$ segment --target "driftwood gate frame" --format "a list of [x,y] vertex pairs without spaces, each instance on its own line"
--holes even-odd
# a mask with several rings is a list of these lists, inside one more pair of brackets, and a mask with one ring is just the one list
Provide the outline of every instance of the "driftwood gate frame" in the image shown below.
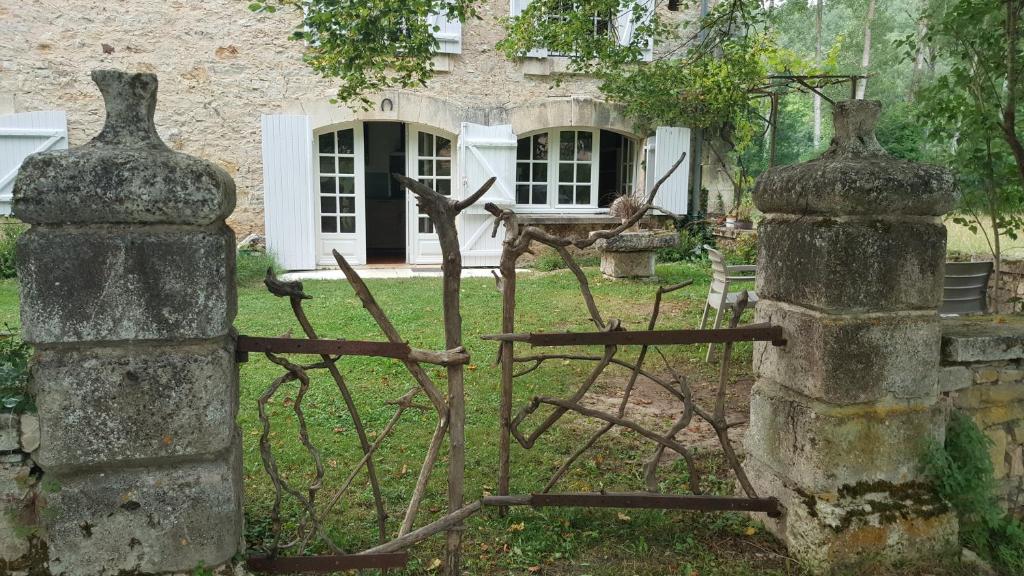
[[[439,532],[447,532],[445,574],[460,575],[462,522],[486,506],[569,506],[756,511],[779,515],[778,501],[758,498],[729,442],[728,430],[737,423],[726,421],[725,400],[733,342],[764,341],[784,345],[781,328],[767,325],[737,326],[739,314],[734,315],[729,328],[713,330],[656,330],[663,296],[690,283],[658,288],[647,331],[626,331],[618,319],[604,319],[594,299],[586,276],[569,249],[584,248],[627,231],[653,210],[668,213],[653,203],[661,186],[686,157],[685,153],[649,192],[641,209],[618,227],[575,239],[551,235],[536,227],[519,225],[515,212],[489,204],[485,207],[495,218],[494,235],[504,223],[505,235],[497,283],[502,295],[502,334],[482,337],[500,342],[501,387],[498,494],[468,504],[464,502],[465,452],[464,368],[470,359],[463,346],[460,294],[462,265],[456,226],[457,215],[480,199],[494,183],[493,178],[464,200],[450,199],[412,179],[396,175],[434,222],[442,248],[444,351],[417,350],[406,343],[356,271],[337,251],[334,257],[362,303],[388,340],[383,342],[320,339],[301,305],[308,298],[299,282],[280,282],[269,272],[265,283],[272,294],[288,299],[305,339],[238,336],[239,361],[246,361],[248,353],[262,353],[285,371],[259,398],[261,459],[276,489],[271,516],[273,539],[267,555],[248,558],[251,569],[271,573],[326,572],[348,569],[384,569],[406,565],[405,549]],[[576,277],[596,332],[531,334],[515,332],[516,264],[535,242],[555,249]],[[645,470],[648,493],[550,493],[551,489],[585,451],[616,426],[632,430],[655,444]],[[318,500],[325,473],[319,450],[311,443],[302,404],[312,370],[328,370],[352,417],[363,455],[336,493]],[[373,457],[407,410],[434,411],[438,420],[396,538],[388,539],[387,520]],[[528,449],[569,411],[604,423],[559,469],[538,494],[509,495],[511,440]],[[417,385],[389,404],[396,405],[395,413],[371,444],[351,393],[336,363],[346,356],[387,357],[402,361]],[[724,343],[718,392],[712,409],[697,405],[685,378],[666,364],[670,377],[661,377],[643,368],[651,345]],[[380,544],[357,554],[346,554],[326,533],[320,520],[340,501],[364,467],[373,493]],[[283,384],[297,381],[300,385],[292,406],[301,441],[315,464],[316,474],[306,487],[294,487],[280,475],[270,442],[271,426],[266,406]],[[673,438],[696,417],[706,420],[716,431],[727,461],[745,493],[744,497],[702,496],[700,473],[691,451]],[[513,381],[552,359],[594,363],[593,370],[570,398],[535,397],[513,416]],[[668,431],[658,433],[624,417],[629,398],[640,375],[662,387],[681,403],[682,414]],[[414,530],[415,519],[445,439],[448,443],[448,514]],[[579,402],[609,365],[623,366],[632,372],[615,414],[588,408]],[[657,466],[666,449],[677,452],[689,467],[691,495],[657,494]],[[550,353],[515,356],[516,342],[541,347],[592,345],[603,347],[600,355]],[[281,504],[285,495],[297,500],[306,514],[291,539],[282,540]],[[553,409],[531,433],[523,432],[525,420],[544,405]],[[444,367],[448,387],[444,394],[424,368],[424,364]],[[615,357],[622,345],[642,346],[635,363]],[[304,556],[311,543],[319,541],[331,552],[327,555]],[[316,355],[320,361],[299,365],[284,355]],[[429,406],[414,403],[420,393],[427,397]],[[516,364],[531,365],[516,373]],[[741,312],[747,303],[744,295],[739,305]]]

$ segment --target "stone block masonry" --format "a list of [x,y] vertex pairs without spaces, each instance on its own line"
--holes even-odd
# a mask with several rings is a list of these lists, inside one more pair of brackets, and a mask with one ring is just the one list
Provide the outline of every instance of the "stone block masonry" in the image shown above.
[[956,518],[921,476],[920,459],[930,442],[942,442],[945,429],[945,407],[939,396],[940,323],[937,313],[942,291],[945,231],[940,217],[954,205],[953,176],[945,169],[902,162],[886,154],[873,135],[881,104],[859,100],[835,104],[836,138],[821,158],[800,165],[771,169],[758,179],[753,200],[766,215],[759,229],[757,320],[782,326],[788,342],[782,349],[759,343],[754,352],[757,382],[753,390],[745,467],[760,496],[778,497],[786,511],[781,519],[765,519],[767,527],[785,542],[792,554],[822,572],[868,557],[894,562],[959,553]]
[[224,222],[235,205],[235,185],[223,169],[171,150],[157,136],[153,121],[158,83],[154,75],[101,70],[92,74],[104,98],[108,115],[102,132],[83,147],[29,157],[20,170],[14,193],[13,213],[33,226],[17,242],[23,338],[35,346],[30,387],[39,408],[33,458],[44,473],[41,513],[51,574],[74,576],[187,572],[228,562],[240,549],[242,536],[240,438],[236,427],[238,381],[232,326],[236,311],[234,234]]
[[992,317],[978,317],[946,321],[943,330],[943,344],[940,389],[952,409],[960,410],[969,415],[991,440],[990,455],[1001,502],[1007,510],[1024,519],[1024,317],[1012,316],[995,321]]

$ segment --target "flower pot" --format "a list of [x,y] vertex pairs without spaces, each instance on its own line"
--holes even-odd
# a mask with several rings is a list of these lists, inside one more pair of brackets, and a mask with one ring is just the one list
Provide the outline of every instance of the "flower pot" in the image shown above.
[[738,227],[737,226],[737,219],[734,217],[727,217],[725,223],[726,228],[730,228],[730,229]]

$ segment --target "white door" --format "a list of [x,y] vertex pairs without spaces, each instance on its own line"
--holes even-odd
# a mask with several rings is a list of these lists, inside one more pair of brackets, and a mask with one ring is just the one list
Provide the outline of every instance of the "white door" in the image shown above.
[[10,215],[14,183],[19,169],[25,158],[33,153],[68,148],[66,114],[62,111],[42,111],[4,115],[0,115],[0,215]]
[[463,122],[459,139],[459,166],[461,197],[465,197],[475,192],[491,177],[498,179],[489,191],[476,203],[461,214],[459,225],[460,246],[465,267],[498,266],[500,258],[504,233],[502,229],[492,238],[494,218],[484,210],[484,205],[490,202],[502,207],[509,207],[515,204],[514,192],[517,139],[510,125],[486,126]]
[[317,151],[314,208],[316,212],[315,224],[317,232],[317,263],[321,266],[335,267],[336,263],[331,251],[338,250],[353,266],[366,264],[365,199],[365,158],[362,123],[350,127],[325,131],[318,134],[315,143]]
[[[409,126],[407,131],[408,171],[409,176],[430,187],[439,193],[449,196],[453,194],[453,163],[455,162],[453,142],[451,138]],[[407,190],[407,260],[409,264],[426,265],[441,264],[441,251],[439,241],[433,223],[425,213],[419,209],[415,195]]]

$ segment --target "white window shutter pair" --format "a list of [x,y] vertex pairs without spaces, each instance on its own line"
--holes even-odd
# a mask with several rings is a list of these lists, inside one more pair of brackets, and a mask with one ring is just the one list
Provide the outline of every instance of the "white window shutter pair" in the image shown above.
[[316,268],[316,232],[313,179],[313,133],[309,116],[303,115],[263,115],[262,120],[262,144],[265,232],[267,250],[273,254],[281,266],[287,270],[311,270]]
[[676,214],[682,215],[688,212],[689,177],[690,167],[690,129],[683,127],[658,127],[655,136],[648,139],[646,157],[646,191],[650,191],[659,179],[667,173],[685,151],[687,156],[667,180],[662,184],[654,203]]
[[[530,4],[531,0],[511,0],[510,13],[512,17],[516,17],[522,14],[526,7]],[[544,58],[548,56],[548,50],[542,46],[531,50],[527,53],[527,57],[532,58]]]
[[[636,28],[643,25],[649,24],[653,16],[657,4],[657,0],[640,0],[644,10],[639,20],[636,20],[632,9],[633,1],[627,2],[627,8],[620,7],[620,12],[616,18],[616,33],[620,45],[628,45],[633,41]],[[643,54],[643,61],[651,61],[653,57],[653,38],[648,38]]]
[[43,111],[0,115],[0,215],[10,215],[14,184],[18,171],[25,158],[32,154],[49,150],[68,149],[66,113],[62,111]]
[[462,24],[457,18],[453,19],[449,19],[445,16],[438,14],[430,14],[427,18],[427,22],[439,44],[438,52],[444,54],[461,54],[462,50]]

